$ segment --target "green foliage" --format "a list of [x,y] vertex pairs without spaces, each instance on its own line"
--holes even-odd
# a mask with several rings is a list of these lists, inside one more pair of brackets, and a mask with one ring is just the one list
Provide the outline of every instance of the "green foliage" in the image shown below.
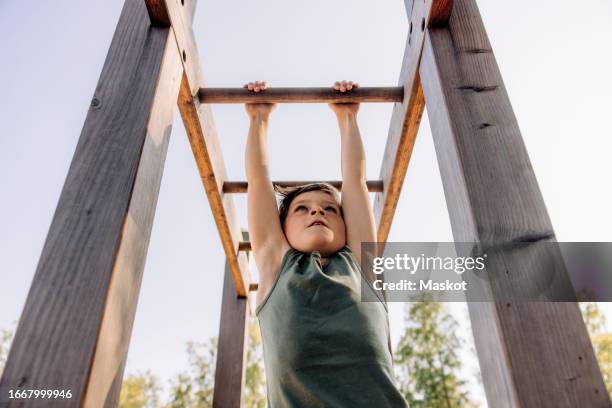
[[119,401],[119,408],[159,408],[159,397],[160,391],[159,380],[149,370],[143,374],[130,375],[123,380]]
[[7,358],[8,358],[8,354],[13,337],[13,331],[6,329],[0,329],[0,375],[1,377]]
[[412,408],[441,408],[470,407],[475,406],[465,388],[466,382],[460,379],[458,374],[461,369],[461,362],[457,354],[462,342],[456,333],[458,325],[455,319],[446,309],[444,303],[434,302],[418,302],[406,304],[406,328],[395,353],[395,362],[400,390]]
[[177,375],[172,382],[171,395],[171,400],[167,408],[205,408],[212,407],[212,403],[214,387],[214,375],[216,359],[217,342],[216,338],[212,338],[206,343],[201,343],[187,342],[187,351],[190,367],[188,371]]
[[608,393],[612,395],[612,333],[603,333],[593,337],[593,343],[596,351],[596,355],[604,381]]
[[[211,338],[205,343],[188,342],[186,348],[189,364],[189,369],[176,375],[170,382],[170,393],[169,402],[160,405],[159,398],[159,388],[157,379],[150,373],[128,376],[123,382],[120,397],[119,408],[134,408],[138,407],[155,408],[212,408],[217,345],[217,338]],[[247,328],[248,332],[245,387],[243,395],[244,406],[251,408],[265,408],[267,401],[260,332],[256,319],[251,316]]]
[[245,389],[243,402],[246,407],[261,408],[265,408],[267,400],[266,395],[265,373],[263,363],[263,351],[261,343],[261,336],[258,324],[256,318],[251,318],[248,323],[248,341]]
[[585,323],[587,327],[596,356],[608,393],[612,395],[612,333],[605,332],[606,322],[605,316],[601,311],[597,303],[593,302],[582,302],[580,306]]
[[599,308],[598,304],[594,302],[582,302],[580,306],[584,320],[590,335],[596,335],[600,334],[604,331],[606,323],[606,319],[605,317]]

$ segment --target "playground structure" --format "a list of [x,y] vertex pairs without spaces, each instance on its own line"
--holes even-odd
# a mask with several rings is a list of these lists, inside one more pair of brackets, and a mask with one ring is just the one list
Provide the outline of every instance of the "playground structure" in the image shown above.
[[[410,27],[397,88],[358,88],[344,95],[327,88],[275,88],[256,95],[243,89],[205,88],[191,24],[196,0],[126,0],[99,79],[22,314],[0,384],[2,393],[11,388],[71,390],[72,400],[52,400],[51,405],[99,407],[117,405],[176,104],[179,108],[227,258],[224,283],[215,380],[214,407],[239,407],[244,383],[245,333],[249,293],[258,287],[249,280],[248,263],[250,244],[237,222],[231,194],[246,192],[246,182],[228,180],[209,103],[262,102],[393,102],[394,106],[379,179],[368,181],[369,190],[376,193],[374,208],[379,242],[387,239],[425,104],[427,108],[455,242],[474,242],[497,251],[489,260],[487,273],[497,275],[490,283],[491,298],[498,299],[518,278],[512,271],[534,267],[524,261],[535,253],[529,244],[556,239],[475,0],[404,0]],[[529,303],[483,302],[468,304],[487,399],[493,407],[612,407],[577,303]],[[536,254],[556,263],[563,262],[558,252]],[[35,406],[35,400],[12,400],[7,406]],[[302,184],[309,181],[275,181],[280,185]],[[525,270],[520,281],[527,279],[538,270]]]

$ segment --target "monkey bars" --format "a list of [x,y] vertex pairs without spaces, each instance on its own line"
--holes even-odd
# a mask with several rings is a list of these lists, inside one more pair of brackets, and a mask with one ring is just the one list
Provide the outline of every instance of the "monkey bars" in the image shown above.
[[[533,242],[556,238],[475,0],[405,0],[409,29],[397,88],[358,88],[341,96],[330,88],[270,89],[256,95],[240,90],[206,88],[191,24],[196,0],[126,0],[95,91],[19,323],[0,384],[0,389],[71,389],[70,406],[103,407],[117,404],[172,124],[178,105],[227,260],[213,405],[218,408],[240,407],[245,367],[245,331],[248,291],[256,288],[248,272],[248,234],[239,227],[231,194],[246,191],[246,182],[229,182],[209,103],[280,102],[395,102],[379,178],[368,185],[375,192],[374,209],[380,243],[387,239],[426,102],[455,242],[475,242],[492,250],[487,271],[492,299],[502,299],[504,291],[518,284],[538,287],[538,265],[563,265],[560,252],[534,253]],[[468,304],[488,403],[497,407],[607,407],[611,405],[579,308],[576,303],[512,304],[498,301]],[[36,400],[11,400],[8,407],[34,406]]]

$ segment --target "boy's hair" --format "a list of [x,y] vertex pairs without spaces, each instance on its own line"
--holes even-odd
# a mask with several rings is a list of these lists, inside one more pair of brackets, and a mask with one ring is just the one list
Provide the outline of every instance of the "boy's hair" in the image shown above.
[[312,191],[321,191],[330,194],[334,199],[340,208],[340,214],[343,218],[342,208],[340,202],[340,194],[337,188],[328,183],[312,183],[298,186],[286,187],[275,186],[276,191],[280,197],[279,212],[281,227],[284,231],[284,224],[287,217],[289,208],[293,200],[300,194]]

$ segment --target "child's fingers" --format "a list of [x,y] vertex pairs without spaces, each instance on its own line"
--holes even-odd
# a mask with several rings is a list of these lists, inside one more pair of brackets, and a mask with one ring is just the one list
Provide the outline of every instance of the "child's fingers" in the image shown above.
[[256,81],[254,85],[254,88],[255,92],[259,92],[264,90],[267,89],[268,86],[266,81]]
[[244,88],[246,88],[251,91],[259,92],[264,90],[268,88],[269,87],[266,81],[253,81],[255,82],[250,82],[244,85]]
[[349,91],[355,88],[359,87],[359,84],[351,81],[341,80],[343,81],[336,81],[333,86],[335,90],[342,92]]

